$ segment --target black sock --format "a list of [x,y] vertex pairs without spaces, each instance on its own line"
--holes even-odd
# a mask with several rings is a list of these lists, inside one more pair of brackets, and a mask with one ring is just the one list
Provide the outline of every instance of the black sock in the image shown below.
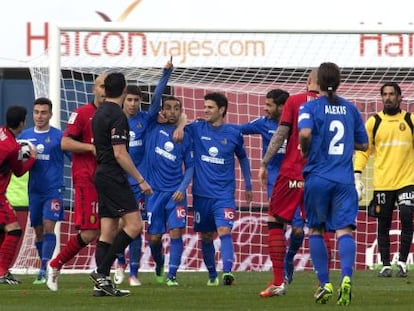
[[102,259],[102,261],[97,268],[97,272],[105,275],[109,277],[112,265],[116,258],[118,253],[124,252],[125,248],[130,244],[133,239],[127,234],[126,234],[124,230],[120,230],[115,237],[113,242]]

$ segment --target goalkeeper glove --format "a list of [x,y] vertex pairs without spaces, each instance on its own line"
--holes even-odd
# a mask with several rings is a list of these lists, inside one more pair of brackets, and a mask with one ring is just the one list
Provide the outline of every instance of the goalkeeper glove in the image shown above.
[[361,177],[362,177],[362,173],[360,172],[356,172],[354,173],[355,183],[355,187],[358,195],[358,199],[359,201],[361,200],[363,195],[365,195],[365,187]]

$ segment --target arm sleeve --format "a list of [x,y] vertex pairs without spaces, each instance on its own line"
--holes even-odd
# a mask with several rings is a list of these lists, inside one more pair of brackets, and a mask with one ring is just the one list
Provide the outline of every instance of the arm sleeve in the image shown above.
[[183,193],[185,193],[186,190],[192,178],[194,170],[194,169],[193,165],[192,167],[186,168],[183,179],[177,190]]
[[250,165],[248,157],[246,155],[246,157],[239,159],[239,161],[241,169],[245,182],[245,187],[247,191],[251,191],[252,189],[251,178]]
[[155,119],[157,116],[161,106],[161,101],[162,95],[166,87],[173,70],[173,68],[168,69],[164,68],[163,70],[163,74],[156,87],[154,91],[154,95],[153,95],[149,109],[149,115],[151,119]]

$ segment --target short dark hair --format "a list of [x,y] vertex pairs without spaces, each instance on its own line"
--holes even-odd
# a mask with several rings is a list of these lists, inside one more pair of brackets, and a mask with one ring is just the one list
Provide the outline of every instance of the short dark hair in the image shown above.
[[280,89],[272,89],[266,94],[266,98],[271,99],[272,99],[275,104],[278,105],[283,105],[289,96],[289,94],[287,91]]
[[162,108],[164,107],[164,103],[167,101],[177,101],[180,105],[180,107],[182,107],[182,103],[177,97],[170,95],[165,97],[164,97],[162,101]]
[[130,94],[138,96],[141,98],[142,98],[142,92],[140,88],[136,85],[127,85],[127,94]]
[[19,126],[21,122],[25,122],[27,113],[27,109],[23,106],[11,106],[7,109],[6,116],[6,126],[9,128],[13,129],[17,129]]
[[34,106],[37,105],[48,105],[49,109],[49,111],[52,111],[52,103],[50,99],[45,97],[39,97],[41,98],[37,98],[34,102]]
[[104,84],[106,97],[112,98],[116,98],[121,96],[126,86],[126,82],[125,78],[123,74],[119,72],[116,72],[108,74],[104,81]]
[[395,82],[387,82],[383,84],[380,89],[380,93],[382,96],[384,88],[387,87],[393,87],[395,92],[400,96],[402,95],[401,89],[399,85]]
[[218,108],[225,107],[224,114],[223,112],[223,117],[226,115],[228,106],[228,101],[225,95],[222,94],[217,92],[212,92],[214,93],[209,93],[204,96],[204,100],[211,100],[215,102],[218,107]]

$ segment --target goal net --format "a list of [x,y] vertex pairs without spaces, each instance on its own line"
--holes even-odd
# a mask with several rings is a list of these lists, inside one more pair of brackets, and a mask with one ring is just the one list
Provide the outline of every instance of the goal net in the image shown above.
[[[339,94],[354,103],[362,113],[364,119],[382,109],[379,91],[381,84],[387,81],[399,82],[404,96],[403,108],[411,111],[414,98],[414,75],[410,61],[412,54],[412,34],[372,33],[307,31],[283,32],[278,31],[246,32],[218,31],[214,32],[158,31],[104,27],[62,28],[58,42],[59,50],[36,58],[30,68],[36,96],[49,96],[57,108],[54,112],[58,117],[57,125],[64,129],[71,112],[81,105],[92,100],[92,82],[100,72],[119,71],[124,72],[129,84],[138,84],[144,92],[144,102],[148,104],[166,62],[173,56],[174,70],[165,93],[181,98],[189,121],[203,116],[203,97],[205,93],[216,90],[223,93],[230,99],[226,122],[242,124],[263,115],[265,93],[274,88],[281,88],[293,94],[305,91],[307,75],[310,69],[326,61],[336,62],[341,68],[342,78]],[[253,203],[247,204],[244,199],[244,184],[237,166],[236,201],[239,210],[233,231],[236,271],[253,271],[268,270],[272,267],[267,254],[267,199],[265,190],[261,188],[257,177],[262,153],[261,137],[255,136],[245,136],[245,145],[250,158],[253,184]],[[372,171],[370,163],[364,173],[365,183],[368,187],[366,196],[361,202],[355,234],[357,245],[357,269],[374,268],[379,261],[376,237],[376,220],[367,216],[366,207],[372,196]],[[202,259],[199,238],[192,230],[193,218],[190,207],[187,227],[184,237],[184,252],[180,270],[205,270]],[[37,269],[39,262],[34,245],[34,233],[28,225],[21,249],[13,268],[19,271],[31,272]],[[72,224],[73,194],[71,184],[70,163],[67,164],[65,177],[67,189],[65,198],[66,216],[60,227],[60,246],[64,246],[72,234],[77,234]],[[88,271],[95,266],[94,255],[95,245],[90,245],[63,269],[68,272]],[[296,269],[311,269],[307,238],[295,259]],[[141,270],[152,270],[154,266],[152,261],[148,244],[145,240],[141,262]],[[399,225],[395,214],[392,233],[392,258],[396,260],[398,252]],[[332,236],[332,268],[338,268],[339,264],[335,240]],[[167,264],[169,237],[165,234],[164,243]],[[215,245],[219,251],[220,240],[216,238]],[[189,204],[193,203],[189,192]],[[412,253],[408,260],[412,264]],[[218,259],[218,270],[222,262]]]

